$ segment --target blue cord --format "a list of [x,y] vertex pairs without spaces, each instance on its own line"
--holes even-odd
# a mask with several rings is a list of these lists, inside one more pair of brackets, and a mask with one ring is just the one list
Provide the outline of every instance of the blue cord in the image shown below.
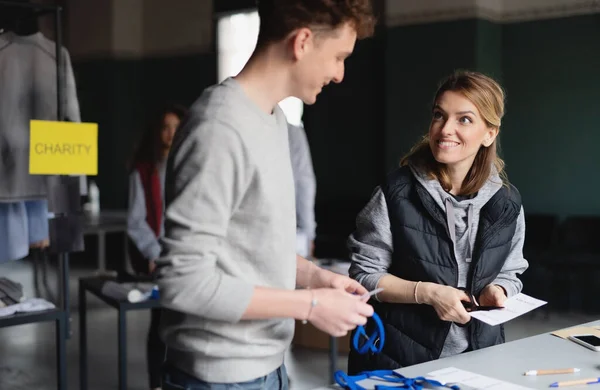
[[[375,312],[372,317],[376,324],[377,328],[374,333],[370,336],[368,336],[363,326],[358,326],[353,338],[353,346],[356,351],[360,354],[364,354],[370,351],[374,353],[379,353],[382,351],[385,341],[385,332],[383,324],[379,316]],[[362,336],[368,340],[364,344],[360,345],[360,339]]]
[[[343,388],[349,390],[367,390],[356,382],[369,378],[381,381],[397,384],[393,386],[383,385],[376,385],[375,390],[403,389],[418,390],[424,389],[424,385],[447,388],[454,390],[461,389],[455,385],[443,385],[442,383],[422,377],[408,378],[392,370],[384,370],[366,371],[354,376],[350,376],[341,370],[337,370],[334,375],[336,383]],[[364,326],[358,326],[353,337],[353,349],[360,354],[364,354],[371,352],[376,354],[381,352],[385,342],[385,330],[380,317],[375,312],[372,317],[376,324],[376,328],[373,334],[369,336],[366,332]],[[359,344],[362,337],[368,339],[361,345]]]
[[402,389],[420,390],[424,389],[424,385],[446,388],[454,390],[461,390],[457,385],[445,385],[437,381],[424,378],[425,377],[408,378],[392,370],[384,370],[366,371],[354,376],[349,376],[339,369],[334,376],[336,383],[344,389],[353,390],[367,390],[361,386],[357,382],[367,379],[377,380],[397,384],[397,386],[379,385],[375,385],[375,390]]

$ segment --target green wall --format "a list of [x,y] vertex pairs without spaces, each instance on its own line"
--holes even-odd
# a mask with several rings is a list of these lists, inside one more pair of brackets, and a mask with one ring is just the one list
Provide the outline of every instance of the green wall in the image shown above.
[[465,68],[485,72],[502,82],[507,94],[506,112],[501,132],[501,154],[506,160],[509,177],[522,193],[524,204],[528,212],[557,214],[562,217],[574,214],[600,214],[600,181],[596,180],[600,166],[600,154],[595,150],[600,143],[600,128],[596,119],[600,102],[600,14],[539,21],[505,24],[497,24],[481,20],[470,20],[391,28],[388,32],[388,43],[386,57],[386,170],[395,169],[400,158],[427,130],[430,118],[430,104],[439,80],[456,69]]
[[387,172],[397,168],[401,157],[427,132],[430,119],[432,100],[440,80],[458,68],[473,68],[476,63],[476,41],[477,20],[453,22],[406,26],[388,29],[385,76],[386,92],[385,151]]
[[507,110],[502,139],[509,177],[521,191],[527,208],[530,212],[553,213],[562,216],[574,214],[600,214],[600,154],[598,150],[600,143],[600,124],[598,117],[600,106],[600,15],[593,15],[505,25],[503,29],[503,63],[504,83],[507,93]]

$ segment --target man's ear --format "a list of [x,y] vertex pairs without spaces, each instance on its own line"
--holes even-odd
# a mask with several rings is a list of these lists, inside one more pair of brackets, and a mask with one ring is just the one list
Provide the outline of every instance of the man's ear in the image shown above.
[[483,146],[488,147],[493,143],[496,138],[498,134],[499,130],[497,127],[488,128],[488,130],[486,133],[486,136],[483,141]]
[[314,34],[309,28],[303,27],[293,32],[291,37],[292,49],[292,53],[295,60],[299,60],[311,49],[314,43]]

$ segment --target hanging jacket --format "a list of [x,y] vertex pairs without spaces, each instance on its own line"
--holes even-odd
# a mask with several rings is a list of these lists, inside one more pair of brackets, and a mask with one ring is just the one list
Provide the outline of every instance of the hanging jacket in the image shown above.
[[[0,189],[0,202],[13,202],[45,198],[47,194],[47,184],[51,177],[29,174],[29,148],[30,120],[57,120],[57,98],[55,44],[40,33],[20,37],[11,31],[0,35],[0,175],[2,182]],[[68,51],[62,48],[64,69],[63,84],[64,91],[63,95],[66,118],[73,122],[81,122],[79,104],[77,99],[75,81]],[[84,192],[85,182],[82,177],[82,195]]]

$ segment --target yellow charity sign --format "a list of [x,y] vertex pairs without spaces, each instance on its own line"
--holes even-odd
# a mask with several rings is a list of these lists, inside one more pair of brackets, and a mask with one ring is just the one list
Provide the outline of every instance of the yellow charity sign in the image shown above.
[[41,175],[97,175],[98,167],[98,125],[94,123],[80,123],[53,121],[30,120],[30,148],[29,173]]

